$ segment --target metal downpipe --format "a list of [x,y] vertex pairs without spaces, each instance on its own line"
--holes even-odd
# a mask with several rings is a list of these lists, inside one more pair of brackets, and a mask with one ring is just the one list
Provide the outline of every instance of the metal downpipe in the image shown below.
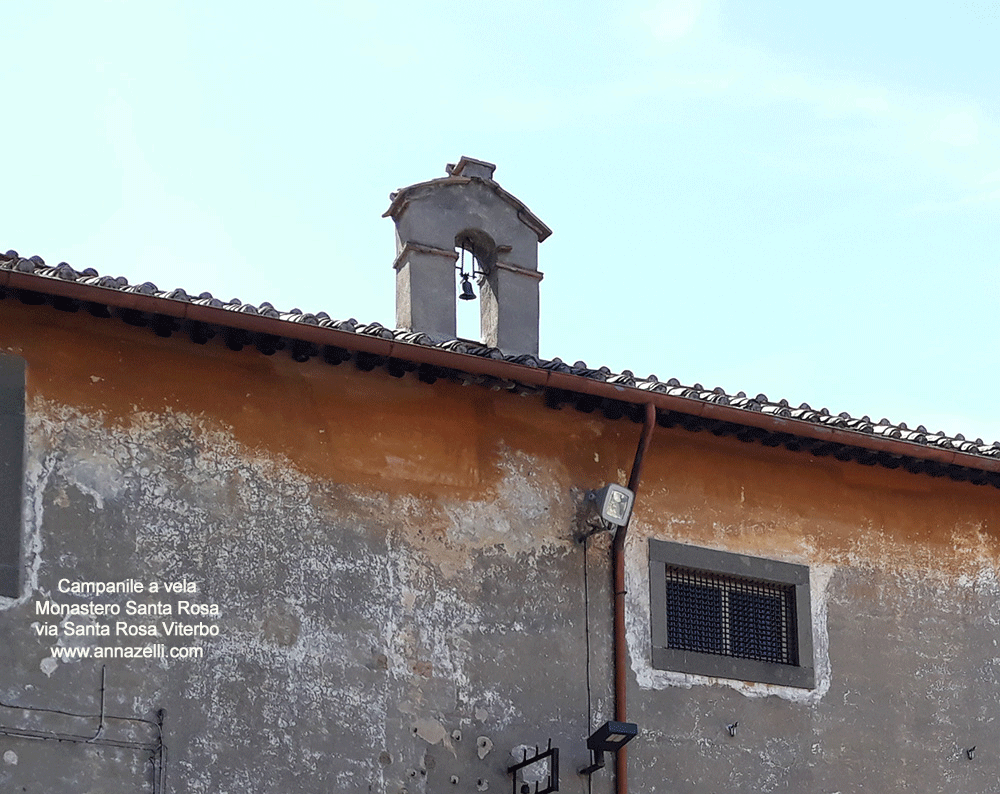
[[[628,523],[617,529],[612,546],[613,568],[614,615],[613,630],[615,702],[615,721],[627,722],[627,671],[625,625],[625,543]],[[652,402],[646,404],[645,421],[635,456],[629,480],[628,487],[633,493],[637,492],[640,481],[644,456],[649,446],[656,421],[656,408]],[[623,747],[616,753],[615,770],[615,794],[628,794],[627,757],[627,747]]]

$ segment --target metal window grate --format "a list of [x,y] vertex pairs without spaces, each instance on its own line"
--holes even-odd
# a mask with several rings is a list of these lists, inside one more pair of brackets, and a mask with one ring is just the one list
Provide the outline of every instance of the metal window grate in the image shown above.
[[796,633],[795,586],[716,574],[705,571],[667,565],[666,573],[667,648],[791,665],[798,665]]

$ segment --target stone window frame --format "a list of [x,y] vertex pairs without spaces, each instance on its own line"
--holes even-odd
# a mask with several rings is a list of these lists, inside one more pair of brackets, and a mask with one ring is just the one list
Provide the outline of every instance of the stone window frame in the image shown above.
[[[650,602],[652,646],[652,667],[656,669],[721,678],[810,689],[815,687],[809,570],[808,566],[650,538],[649,542]],[[797,665],[785,664],[677,649],[667,647],[666,569],[668,565],[728,577],[750,579],[794,587]]]
[[25,360],[17,356],[0,352],[0,596],[18,599],[21,594],[22,544],[22,486],[24,467],[25,411]]

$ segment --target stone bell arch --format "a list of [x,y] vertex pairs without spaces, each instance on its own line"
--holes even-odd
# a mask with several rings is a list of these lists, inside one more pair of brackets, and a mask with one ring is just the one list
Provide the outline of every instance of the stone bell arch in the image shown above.
[[523,203],[502,188],[492,177],[496,165],[463,156],[457,164],[448,164],[445,177],[412,185],[390,194],[391,205],[382,217],[392,217],[396,228],[396,326],[425,333],[438,341],[456,337],[456,303],[459,284],[457,248],[470,252],[479,270],[481,332],[484,343],[509,354],[538,353],[539,297],[538,245],[552,233]]

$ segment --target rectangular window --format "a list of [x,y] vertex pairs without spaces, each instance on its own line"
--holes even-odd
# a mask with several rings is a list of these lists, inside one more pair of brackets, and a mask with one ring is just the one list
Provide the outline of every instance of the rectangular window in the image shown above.
[[20,597],[21,547],[21,498],[23,473],[25,366],[24,360],[15,356],[0,354],[0,595],[15,598]]
[[653,667],[660,669],[757,682],[811,688],[814,682],[811,635],[808,567],[664,541],[649,540]]

